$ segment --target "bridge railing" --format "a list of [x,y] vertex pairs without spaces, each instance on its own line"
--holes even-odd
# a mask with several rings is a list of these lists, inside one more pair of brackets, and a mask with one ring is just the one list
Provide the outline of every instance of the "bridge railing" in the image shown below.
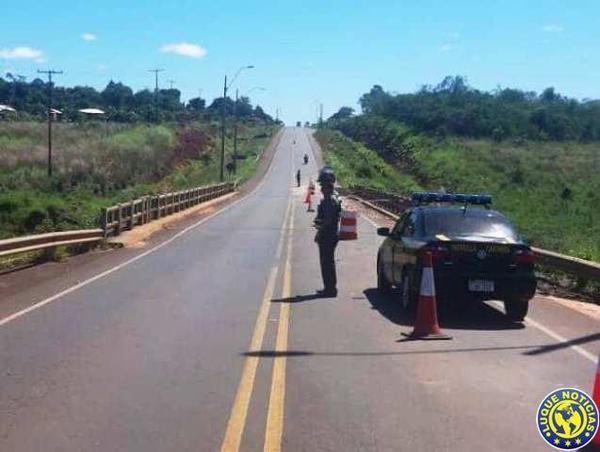
[[146,196],[113,206],[103,210],[101,224],[105,236],[118,235],[122,230],[131,229],[135,227],[189,208],[196,205],[219,197],[234,191],[236,187],[235,181],[222,183],[152,196]]
[[42,250],[50,248],[88,243],[99,242],[111,235],[117,235],[122,231],[182,211],[191,207],[235,191],[236,187],[236,182],[226,182],[196,188],[140,198],[103,209],[101,213],[101,228],[97,229],[77,230],[39,234],[0,240],[0,257],[16,254]]

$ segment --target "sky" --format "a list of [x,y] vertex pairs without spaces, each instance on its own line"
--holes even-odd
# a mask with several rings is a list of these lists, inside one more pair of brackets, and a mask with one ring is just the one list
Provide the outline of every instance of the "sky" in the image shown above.
[[224,75],[233,76],[241,66],[251,65],[255,68],[242,71],[230,90],[232,95],[237,87],[242,94],[258,86],[266,89],[252,91],[251,99],[290,125],[298,121],[314,121],[321,103],[326,118],[345,105],[359,110],[358,99],[376,83],[393,93],[413,92],[425,84],[436,85],[447,75],[464,75],[473,87],[490,91],[500,86],[540,91],[551,85],[562,94],[578,98],[600,98],[600,4],[597,0],[499,1],[434,0],[404,1],[371,0],[269,1],[239,0],[219,1],[125,1],[121,0],[53,1],[40,0],[35,2],[4,2],[0,36],[0,75],[8,71],[26,76],[29,81],[38,76],[37,70],[55,69],[65,71],[54,79],[60,86],[86,85],[101,89],[111,80],[121,81],[135,89],[154,88],[154,75],[148,69],[161,68],[159,86],[179,88],[184,100],[200,95],[210,101],[222,93]]

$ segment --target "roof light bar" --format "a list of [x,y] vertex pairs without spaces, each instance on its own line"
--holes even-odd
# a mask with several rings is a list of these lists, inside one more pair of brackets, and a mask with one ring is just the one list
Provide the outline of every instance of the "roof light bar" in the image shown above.
[[446,193],[426,192],[417,192],[412,194],[412,200],[415,204],[438,203],[456,203],[480,205],[488,205],[492,203],[492,199],[491,195],[483,194]]

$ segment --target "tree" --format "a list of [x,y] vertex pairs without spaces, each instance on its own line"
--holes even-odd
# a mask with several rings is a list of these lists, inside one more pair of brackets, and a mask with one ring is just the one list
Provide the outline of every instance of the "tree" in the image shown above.
[[349,107],[341,107],[340,109],[329,118],[328,117],[328,121],[332,121],[341,120],[351,117],[354,113],[354,109],[353,109]]
[[199,97],[195,98],[193,98],[188,101],[186,108],[191,111],[198,113],[199,113],[203,112],[206,106],[206,101],[203,99]]

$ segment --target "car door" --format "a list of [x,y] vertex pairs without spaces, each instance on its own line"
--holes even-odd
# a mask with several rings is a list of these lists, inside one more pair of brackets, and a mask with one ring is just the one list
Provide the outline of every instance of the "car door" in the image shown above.
[[415,211],[411,211],[406,214],[405,220],[401,227],[393,237],[392,260],[392,273],[391,277],[394,285],[401,285],[402,281],[403,270],[406,265],[412,262],[412,243],[417,232],[418,218],[418,213]]
[[384,241],[381,248],[380,255],[382,262],[383,271],[387,280],[393,283],[393,259],[395,242],[400,239],[400,232],[407,217],[407,215],[403,215],[396,223],[392,229],[389,236]]

